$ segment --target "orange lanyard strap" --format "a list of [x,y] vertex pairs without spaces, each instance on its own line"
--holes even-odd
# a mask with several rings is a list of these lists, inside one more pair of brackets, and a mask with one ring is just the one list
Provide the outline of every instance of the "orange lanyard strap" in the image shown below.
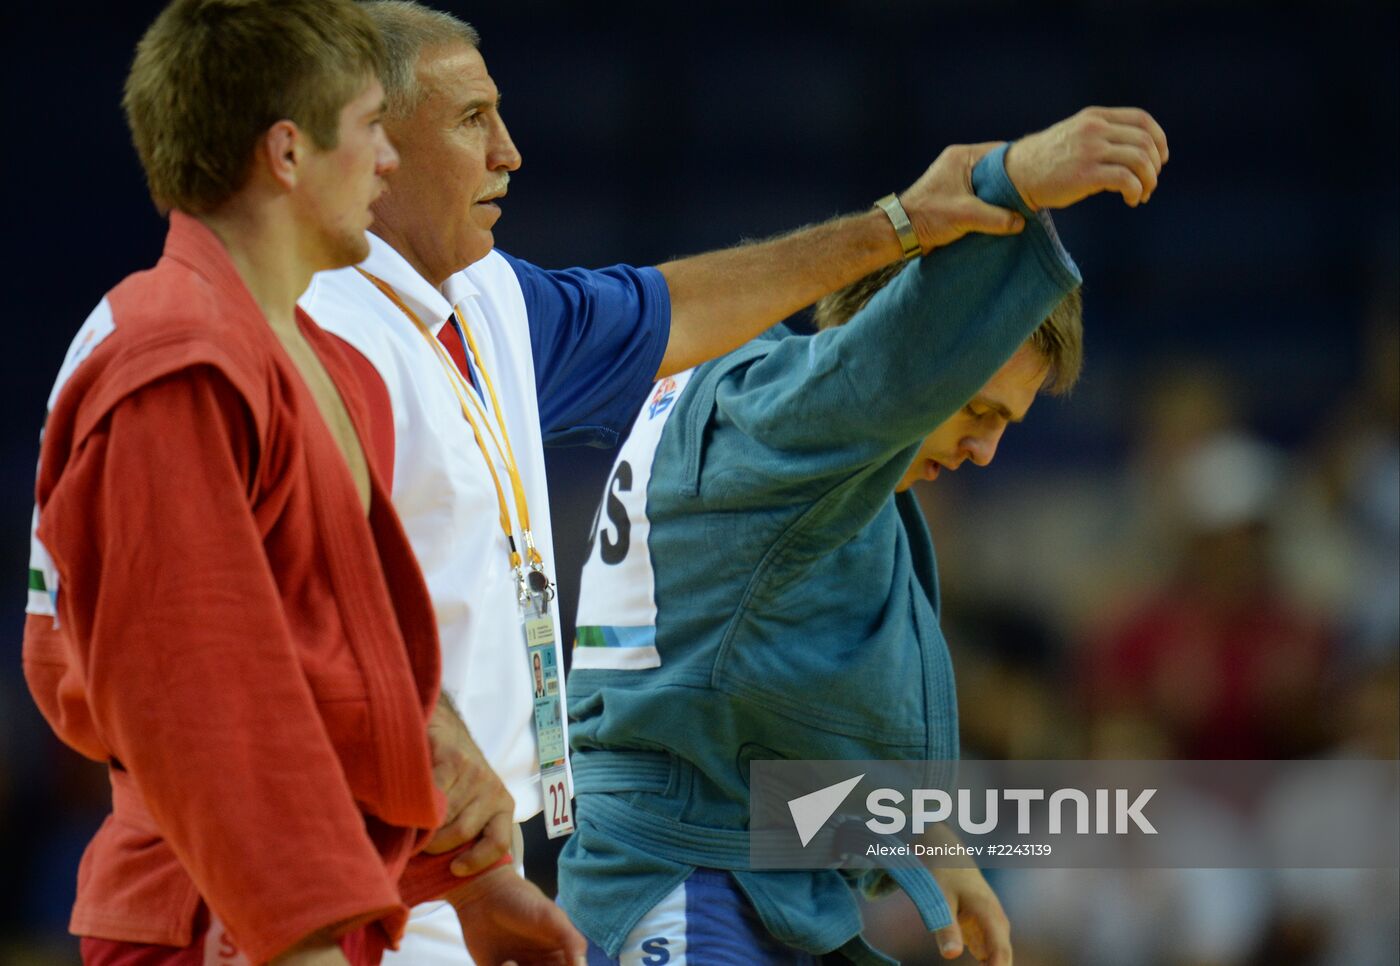
[[532,570],[543,571],[543,561],[534,543],[530,527],[527,499],[511,446],[497,395],[489,375],[483,366],[473,338],[458,311],[457,318],[467,339],[467,348],[488,390],[493,406],[497,427],[492,427],[483,407],[442,345],[429,328],[388,283],[361,269],[357,269],[409,318],[434,351],[435,356],[446,372],[464,416],[471,427],[474,438],[490,473],[497,497],[500,524],[508,542],[512,567],[523,582],[521,557],[516,547],[508,504],[492,458],[483,437],[483,425],[507,470]]
[[[489,394],[505,448],[503,458],[510,471],[520,513],[522,530],[529,546],[532,562],[538,562],[539,556],[533,545],[528,508],[519,479],[518,467],[505,426],[502,411],[493,381],[483,364],[472,333],[460,311],[454,306],[453,310],[467,343],[466,348]],[[442,351],[439,343],[435,338],[434,343]]]

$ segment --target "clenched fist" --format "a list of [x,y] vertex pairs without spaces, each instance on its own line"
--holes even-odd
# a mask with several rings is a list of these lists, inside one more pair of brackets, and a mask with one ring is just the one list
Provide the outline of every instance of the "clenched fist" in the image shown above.
[[1148,200],[1156,189],[1160,172],[1168,157],[1168,144],[1162,128],[1147,112],[1137,108],[1090,107],[1046,129],[1016,141],[1008,151],[1005,162],[1006,172],[1030,208],[1064,208],[1098,192],[1119,193],[1127,204],[1134,207]]

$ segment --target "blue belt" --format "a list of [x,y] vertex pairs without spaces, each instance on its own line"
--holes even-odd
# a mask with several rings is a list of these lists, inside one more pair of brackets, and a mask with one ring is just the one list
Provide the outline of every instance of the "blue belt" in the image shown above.
[[[614,796],[618,793],[647,793],[670,797],[679,790],[683,762],[664,752],[622,751],[590,751],[573,754],[572,761],[575,794],[588,800],[580,803],[594,825],[614,831],[625,828],[627,840],[637,848],[669,860],[691,866],[723,869],[735,872],[741,883],[764,870],[752,868],[750,852],[752,837],[749,831],[692,825],[650,811]],[[951,925],[952,915],[944,896],[928,869],[918,864],[894,866],[883,870],[912,900],[926,928],[932,931]],[[841,950],[856,962],[890,962],[861,942],[876,958],[858,956],[859,950]],[[753,889],[746,889],[766,923],[770,912]],[[811,870],[813,874],[838,874],[830,870]]]

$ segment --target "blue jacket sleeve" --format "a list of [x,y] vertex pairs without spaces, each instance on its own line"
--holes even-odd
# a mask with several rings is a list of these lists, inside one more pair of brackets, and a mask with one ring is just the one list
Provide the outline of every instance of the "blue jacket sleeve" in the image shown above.
[[530,332],[543,437],[546,445],[612,445],[629,425],[654,380],[669,339],[670,301],[665,279],[658,270],[620,265],[600,270],[572,269],[549,272],[502,252],[516,274],[524,296]]
[[999,369],[1081,279],[1077,267],[1060,244],[1048,214],[1030,212],[1005,173],[1005,147],[986,156],[973,171],[973,188],[983,201],[1023,212],[1028,223],[1021,235],[1002,237],[973,234],[910,264],[845,325],[810,336],[789,336],[750,366],[736,368],[717,384],[714,406],[717,435],[733,430],[744,440],[749,469],[781,489],[784,499],[807,499],[860,471],[888,465],[890,472],[873,483],[882,504],[924,436],[963,405]]

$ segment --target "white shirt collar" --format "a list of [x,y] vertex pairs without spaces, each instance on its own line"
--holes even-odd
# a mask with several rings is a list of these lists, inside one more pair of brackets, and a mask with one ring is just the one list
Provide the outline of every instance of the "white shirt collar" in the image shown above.
[[472,265],[454,274],[444,282],[441,291],[454,306],[459,306],[468,298],[480,298],[480,290],[470,274],[472,267],[478,263]]
[[424,323],[435,333],[441,328],[453,307],[440,291],[423,278],[395,248],[372,232],[367,232],[371,253],[358,267],[389,284],[409,307],[418,314]]

